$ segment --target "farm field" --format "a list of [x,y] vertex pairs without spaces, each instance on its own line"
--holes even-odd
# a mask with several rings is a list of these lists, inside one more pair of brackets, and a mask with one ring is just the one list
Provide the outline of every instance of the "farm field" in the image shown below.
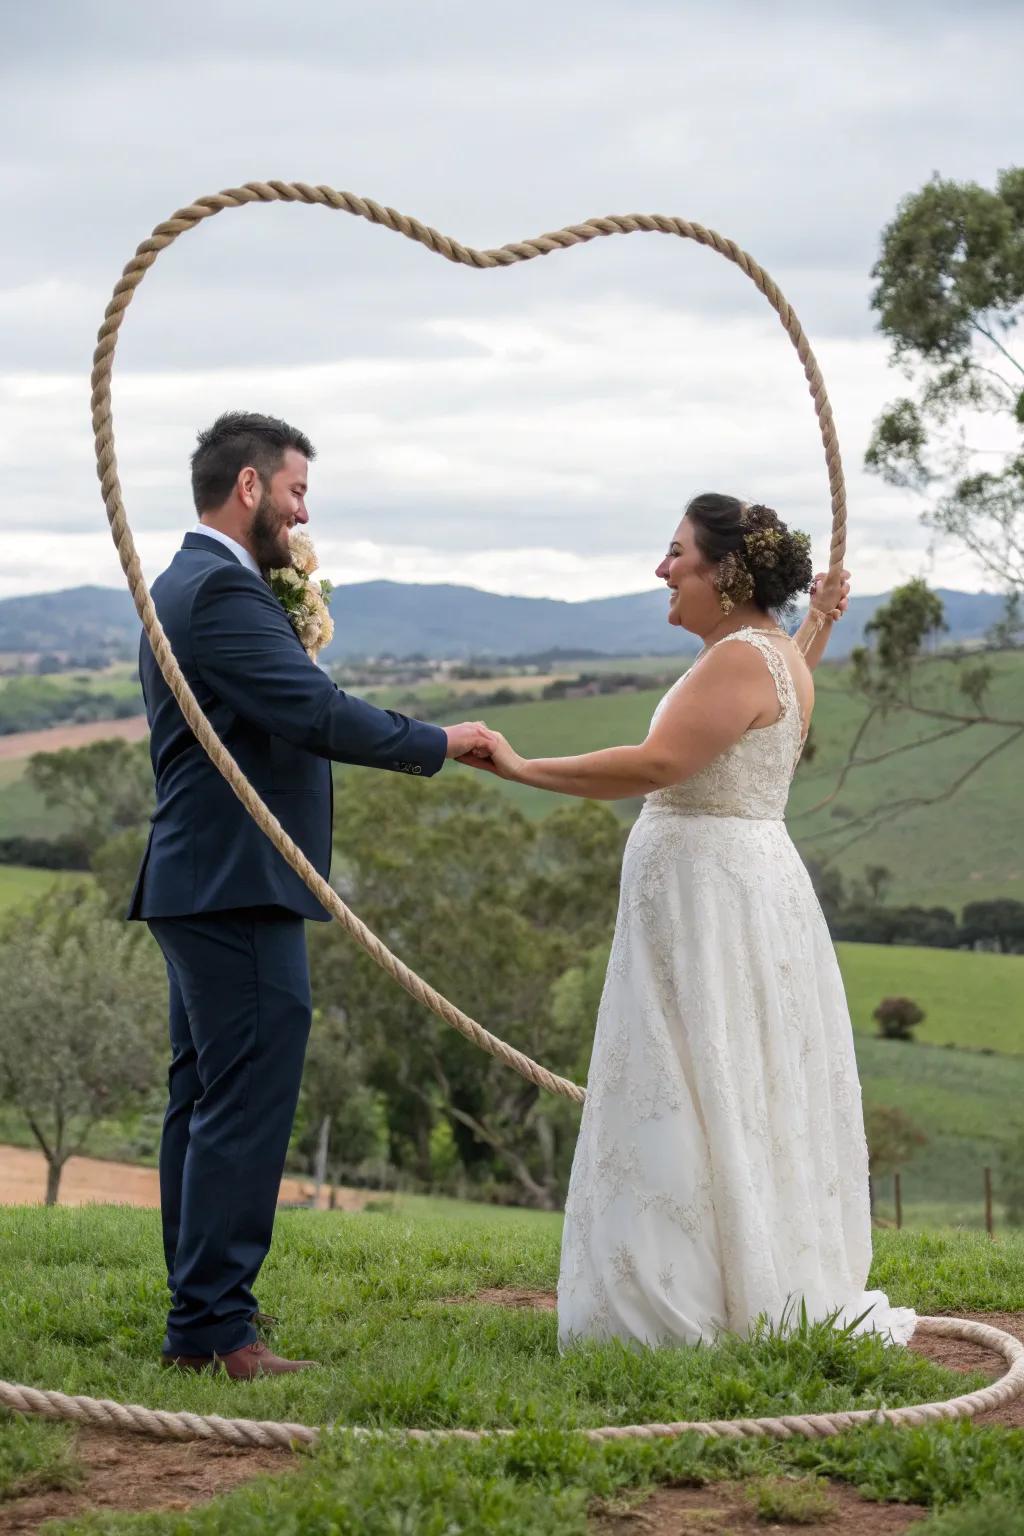
[[[797,1339],[732,1339],[713,1349],[634,1352],[592,1343],[560,1357],[549,1297],[558,1271],[559,1218],[406,1199],[350,1215],[286,1211],[261,1278],[260,1304],[281,1319],[273,1337],[283,1352],[321,1361],[317,1371],[241,1384],[159,1370],[157,1359],[166,1297],[154,1211],[0,1209],[0,1294],[5,1295],[3,1369],[8,1380],[171,1409],[313,1424],[511,1428],[513,1436],[491,1442],[408,1445],[391,1438],[352,1440],[336,1429],[312,1453],[232,1453],[71,1432],[64,1426],[0,1415],[0,1522],[63,1515],[62,1536],[123,1530],[127,1536],[224,1536],[285,1530],[312,1536],[463,1531],[486,1536],[573,1536],[616,1531],[623,1508],[637,1515],[660,1486],[702,1485],[705,1499],[800,1496],[859,1513],[862,1530],[895,1530],[886,1500],[985,1519],[1024,1496],[1024,1468],[1012,1405],[993,1421],[895,1432],[885,1425],[824,1442],[697,1439],[588,1443],[572,1433],[579,1426],[905,1403],[947,1397],[994,1375],[998,1362],[974,1349],[956,1357],[957,1371],[933,1362],[942,1349],[924,1339],[907,1351],[813,1327]],[[981,1315],[1013,1329],[1024,1306],[1024,1242],[881,1233],[871,1281],[921,1311]],[[993,1523],[956,1529],[1011,1530]],[[122,1524],[115,1510],[136,1511]]]

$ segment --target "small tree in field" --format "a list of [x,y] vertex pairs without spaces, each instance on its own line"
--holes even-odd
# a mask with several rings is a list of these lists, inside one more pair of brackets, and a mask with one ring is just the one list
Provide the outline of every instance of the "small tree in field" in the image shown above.
[[874,1011],[873,1016],[878,1024],[878,1033],[881,1038],[909,1042],[913,1040],[913,1029],[926,1019],[925,1011],[912,999],[905,997],[889,997],[882,1000]]
[[878,1178],[894,1172],[910,1160],[916,1150],[927,1144],[928,1137],[900,1108],[892,1106],[876,1105],[870,1107],[865,1113],[865,1130],[869,1154],[871,1209],[874,1216],[875,1185]]
[[23,1115],[47,1162],[46,1204],[56,1204],[62,1171],[69,1158],[82,1151],[97,1120],[135,1108],[153,1084],[164,1009],[165,980],[156,949],[123,923],[107,919],[97,893],[86,889],[55,893],[9,916],[0,930],[0,1095]]
[[1004,1144],[1001,1153],[1000,1181],[1002,1198],[1007,1222],[1013,1225],[1024,1226],[1024,1131],[1020,1131],[1014,1140]]

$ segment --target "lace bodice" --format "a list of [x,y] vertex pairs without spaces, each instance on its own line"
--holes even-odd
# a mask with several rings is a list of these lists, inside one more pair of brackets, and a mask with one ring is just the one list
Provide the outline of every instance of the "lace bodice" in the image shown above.
[[[792,778],[802,749],[804,736],[794,681],[776,642],[766,631],[745,627],[723,638],[715,647],[733,642],[748,642],[763,656],[774,681],[780,705],[780,716],[772,725],[753,729],[700,772],[681,783],[648,794],[643,812],[668,810],[679,814],[783,820]],[[690,673],[684,674],[657,705],[652,726],[676,690],[685,686]]]

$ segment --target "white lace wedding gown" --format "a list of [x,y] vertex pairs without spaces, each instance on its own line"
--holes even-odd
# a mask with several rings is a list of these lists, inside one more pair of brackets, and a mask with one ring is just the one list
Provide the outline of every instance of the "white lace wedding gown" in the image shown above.
[[782,714],[772,726],[754,730],[689,781],[648,795],[625,850],[618,917],[596,1030],[586,1101],[567,1200],[558,1293],[559,1340],[563,1348],[577,1338],[615,1338],[649,1344],[710,1342],[722,1330],[744,1333],[760,1313],[780,1322],[804,1300],[812,1319],[838,1312],[844,1323],[871,1309],[862,1326],[904,1344],[914,1330],[916,1314],[865,1288],[871,1256],[866,1144],[850,1020],[834,951],[815,893],[783,821],[791,778],[802,747],[801,713],[781,640],[747,628],[718,642],[754,644],[774,677]]

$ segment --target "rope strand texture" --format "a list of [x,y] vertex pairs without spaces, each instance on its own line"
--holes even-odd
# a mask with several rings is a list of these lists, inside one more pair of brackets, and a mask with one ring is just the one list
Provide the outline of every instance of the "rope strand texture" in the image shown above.
[[334,919],[411,996],[476,1045],[538,1087],[581,1104],[586,1096],[583,1087],[555,1074],[489,1032],[409,968],[359,918],[319,874],[262,801],[212,729],[183,676],[155,612],[125,512],[115,452],[110,379],[122,320],[139,284],[160,253],[182,235],[220,212],[257,203],[298,202],[345,212],[391,230],[454,263],[481,270],[502,268],[615,235],[643,232],[677,236],[707,246],[733,263],[750,279],[775,310],[802,363],[818,419],[829,479],[833,517],[829,570],[841,569],[845,552],[846,493],[836,431],[821,371],[797,316],[769,275],[738,244],[703,226],[677,217],[638,214],[597,218],[528,240],[479,251],[389,207],[330,187],[294,182],[253,182],[197,200],[157,226],[125,268],[105,312],[94,356],[91,401],[97,468],[111,532],[137,610],[163,676],[200,743],[264,833]]
[[[664,1424],[611,1425],[577,1431],[590,1441],[671,1439],[692,1432],[707,1438],[766,1437],[783,1440],[797,1436],[809,1439],[829,1437],[863,1425],[917,1426],[964,1418],[1004,1406],[1024,1393],[1024,1346],[1009,1333],[986,1324],[948,1317],[921,1317],[917,1330],[933,1336],[964,1339],[1000,1354],[1009,1367],[1003,1376],[987,1387],[945,1401],[901,1407],[722,1421],[682,1421]],[[218,1440],[237,1447],[289,1448],[298,1445],[316,1445],[322,1430],[298,1424],[156,1410],[83,1396],[70,1396],[0,1381],[0,1404],[14,1412],[72,1421],[80,1425],[174,1440]],[[475,1442],[514,1435],[513,1429],[367,1429],[353,1426],[347,1431],[360,1437],[404,1441],[453,1440]]]

